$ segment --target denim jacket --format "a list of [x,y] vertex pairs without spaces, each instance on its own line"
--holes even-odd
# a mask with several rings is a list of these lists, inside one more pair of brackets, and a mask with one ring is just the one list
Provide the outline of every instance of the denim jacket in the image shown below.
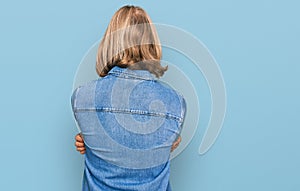
[[151,73],[146,70],[132,70],[115,66],[105,77],[90,82],[74,90],[71,100],[73,112],[78,125],[84,138],[86,150],[85,159],[85,166],[83,180],[83,191],[108,191],[112,190],[125,191],[170,191],[169,178],[169,167],[170,151],[172,144],[176,139],[180,133],[184,119],[186,107],[184,98],[174,90],[165,84],[157,80]]

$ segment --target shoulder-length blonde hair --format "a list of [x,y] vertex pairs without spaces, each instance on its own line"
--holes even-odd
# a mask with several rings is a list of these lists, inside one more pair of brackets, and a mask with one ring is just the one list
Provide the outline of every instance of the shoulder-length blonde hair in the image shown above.
[[96,70],[99,76],[103,77],[107,75],[110,70],[115,66],[123,67],[124,68],[149,70],[152,73],[158,77],[162,76],[167,69],[167,67],[162,67],[160,63],[162,52],[158,36],[155,28],[149,16],[142,8],[135,6],[130,6],[126,5],[121,8],[114,14],[106,31],[101,41],[98,49],[96,65]]

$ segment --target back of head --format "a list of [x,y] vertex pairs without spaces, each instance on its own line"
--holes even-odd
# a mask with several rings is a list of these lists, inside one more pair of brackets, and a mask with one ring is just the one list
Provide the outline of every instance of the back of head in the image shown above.
[[98,50],[96,68],[97,72],[101,77],[106,76],[109,71],[115,66],[123,67],[127,67],[131,69],[139,69],[148,70],[159,78],[168,68],[160,66],[160,61],[162,54],[160,43],[156,30],[149,16],[142,8],[135,6],[130,6],[126,5],[119,9],[113,16],[101,42]]

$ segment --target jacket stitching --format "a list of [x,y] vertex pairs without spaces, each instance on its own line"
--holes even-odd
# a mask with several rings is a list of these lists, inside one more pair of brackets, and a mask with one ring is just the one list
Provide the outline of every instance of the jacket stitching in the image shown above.
[[135,114],[144,115],[153,116],[164,117],[168,119],[172,119],[176,120],[180,122],[184,120],[182,118],[172,114],[168,113],[163,113],[153,112],[142,110],[126,109],[112,108],[108,108],[104,107],[102,108],[75,108],[75,111],[78,112],[105,112],[118,113],[131,114]]

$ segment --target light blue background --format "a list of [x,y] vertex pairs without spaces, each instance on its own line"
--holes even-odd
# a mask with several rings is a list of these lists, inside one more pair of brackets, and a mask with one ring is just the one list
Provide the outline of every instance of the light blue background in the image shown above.
[[[299,52],[300,36],[299,11],[300,3],[295,0],[278,1],[264,0],[240,1],[236,0],[226,1],[172,1],[168,0],[162,1],[39,1],[35,0],[23,1],[0,1],[0,78],[1,96],[0,103],[1,129],[0,190],[21,191],[80,191],[83,165],[83,157],[74,150],[74,136],[77,132],[70,108],[70,98],[73,81],[77,67],[88,48],[101,37],[113,13],[121,6],[128,3],[142,6],[149,14],[154,22],[170,24],[191,32],[207,46],[216,59],[221,69],[226,84],[228,107],[223,129],[215,144],[205,155],[198,155],[198,147],[204,132],[205,122],[201,122],[194,138],[184,152],[172,161],[171,180],[174,191],[237,191],[270,190],[275,191],[300,190],[300,151],[300,116],[300,56]],[[200,108],[202,116],[209,116],[209,109]]]

